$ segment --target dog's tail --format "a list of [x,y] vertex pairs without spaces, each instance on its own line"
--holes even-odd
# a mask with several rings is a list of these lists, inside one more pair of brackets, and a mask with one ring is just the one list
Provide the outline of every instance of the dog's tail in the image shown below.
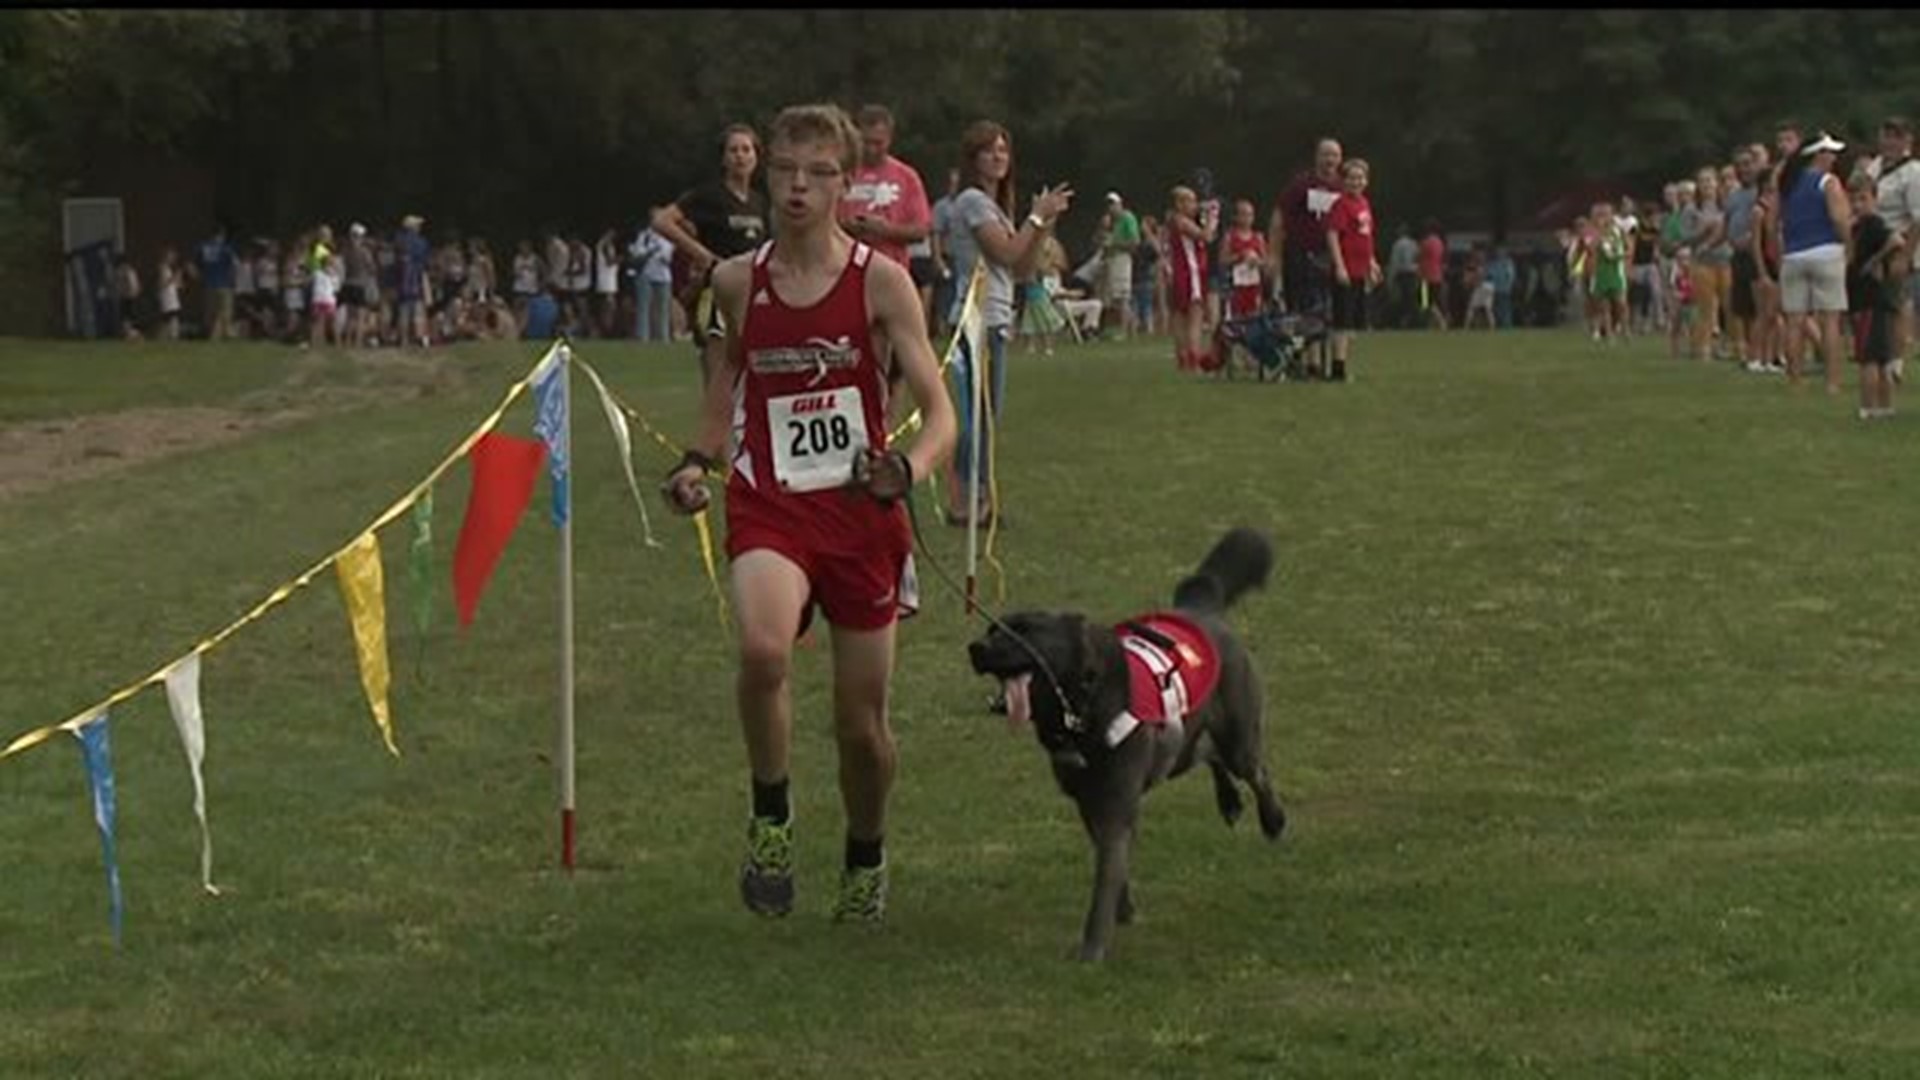
[[1227,532],[1216,544],[1193,574],[1180,582],[1173,593],[1176,608],[1212,614],[1223,614],[1247,591],[1265,586],[1274,561],[1272,544],[1265,535],[1251,528],[1237,527]]

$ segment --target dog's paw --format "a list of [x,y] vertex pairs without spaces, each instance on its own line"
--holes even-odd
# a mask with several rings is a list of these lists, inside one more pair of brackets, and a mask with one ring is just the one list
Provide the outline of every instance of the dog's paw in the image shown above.
[[1089,943],[1083,943],[1075,948],[1071,954],[1071,958],[1083,963],[1102,963],[1106,957],[1106,949],[1102,946]]
[[1286,814],[1280,804],[1276,801],[1263,802],[1259,809],[1259,815],[1262,832],[1269,841],[1277,841],[1282,836],[1287,824]]

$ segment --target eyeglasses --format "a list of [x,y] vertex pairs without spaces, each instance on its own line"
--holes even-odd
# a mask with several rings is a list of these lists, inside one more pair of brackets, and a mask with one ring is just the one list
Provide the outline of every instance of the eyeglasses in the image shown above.
[[[809,180],[824,183],[840,179],[845,172],[837,165],[823,163],[806,167],[804,170]],[[803,170],[798,163],[784,160],[773,160],[768,163],[767,170],[770,176],[791,179]]]

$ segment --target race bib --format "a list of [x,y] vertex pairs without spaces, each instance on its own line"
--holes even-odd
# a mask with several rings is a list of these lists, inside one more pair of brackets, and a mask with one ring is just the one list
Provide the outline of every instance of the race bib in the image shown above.
[[1231,282],[1235,287],[1257,286],[1261,280],[1261,274],[1260,267],[1253,263],[1236,263],[1231,269]]
[[854,460],[869,447],[861,390],[854,386],[830,389],[769,399],[768,418],[775,478],[783,491],[801,493],[844,486],[852,480]]

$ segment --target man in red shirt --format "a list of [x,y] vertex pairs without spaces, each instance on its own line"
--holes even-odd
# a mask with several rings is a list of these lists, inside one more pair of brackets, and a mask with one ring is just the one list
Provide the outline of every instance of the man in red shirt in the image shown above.
[[1298,175],[1280,195],[1269,220],[1268,250],[1279,263],[1272,269],[1280,281],[1288,311],[1303,314],[1324,307],[1331,279],[1326,257],[1326,219],[1342,192],[1340,169],[1344,154],[1340,142],[1326,136],[1317,142],[1313,170]]
[[927,239],[931,224],[931,211],[921,176],[913,167],[890,154],[895,125],[891,112],[882,105],[865,105],[856,114],[861,140],[859,162],[850,177],[850,185],[838,209],[842,226],[852,238],[865,242],[906,268],[909,264],[908,246]]
[[[693,514],[708,505],[705,477],[727,459],[727,544],[740,650],[737,696],[751,769],[753,804],[740,883],[744,902],[758,914],[785,915],[794,898],[792,818],[788,792],[792,718],[790,681],[793,644],[818,606],[831,626],[834,680],[833,709],[847,822],[845,860],[835,918],[877,923],[884,917],[887,881],[882,841],[896,754],[887,716],[897,617],[916,606],[909,522],[901,500],[952,451],[958,424],[940,378],[918,297],[905,267],[850,236],[836,223],[861,142],[852,122],[834,105],[786,108],[773,123],[767,170],[776,239],[718,265],[712,279],[725,336],[712,342],[701,430],[662,488],[675,510]],[[900,370],[926,424],[908,451],[889,448],[885,415],[892,367]]]

